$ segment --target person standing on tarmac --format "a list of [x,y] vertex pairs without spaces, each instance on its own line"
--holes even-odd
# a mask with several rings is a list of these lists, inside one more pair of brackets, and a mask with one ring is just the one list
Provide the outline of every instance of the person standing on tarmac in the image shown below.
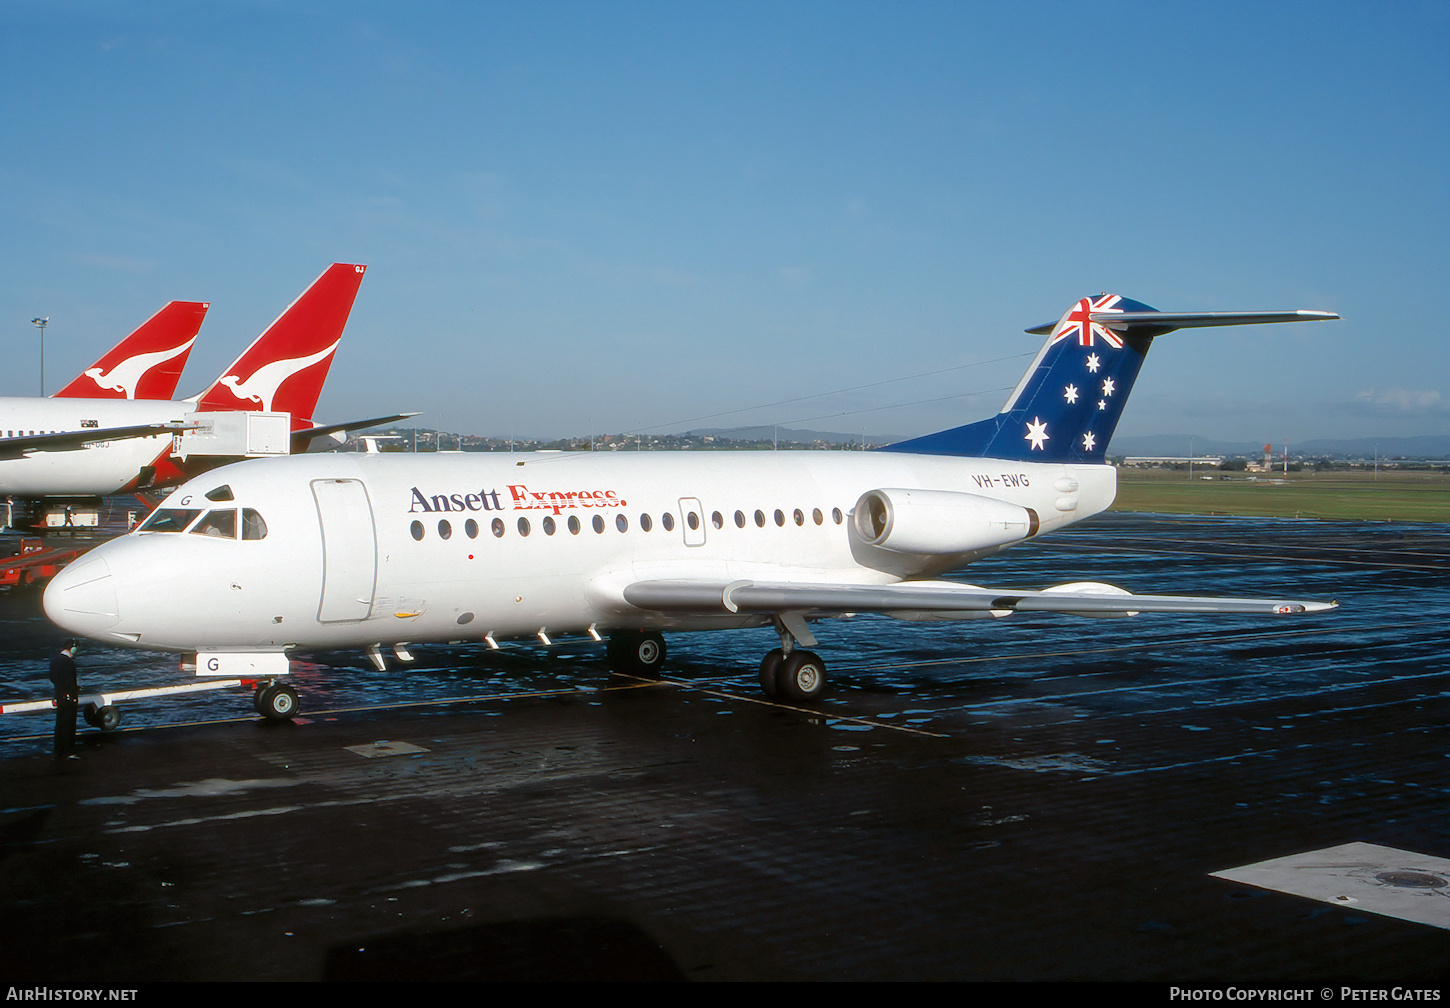
[[54,756],[56,760],[80,758],[74,753],[76,719],[79,703],[77,668],[74,658],[77,646],[75,639],[67,639],[61,650],[52,658],[49,675],[54,688],[56,715],[54,734]]

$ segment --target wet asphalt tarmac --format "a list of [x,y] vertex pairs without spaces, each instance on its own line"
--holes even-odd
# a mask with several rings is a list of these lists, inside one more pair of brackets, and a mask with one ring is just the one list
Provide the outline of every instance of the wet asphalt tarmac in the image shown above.
[[[669,674],[650,682],[609,674],[599,644],[419,647],[415,665],[377,674],[357,652],[309,655],[296,676],[304,713],[291,725],[260,722],[239,692],[126,707],[120,732],[82,730],[79,762],[51,763],[48,715],[0,716],[0,975],[12,983],[121,985],[150,980],[480,979],[1316,981],[1443,984],[1450,975],[1450,931],[1211,878],[1213,871],[1356,840],[1450,857],[1450,534],[1441,526],[1112,515],[968,568],[963,579],[1006,588],[1100,579],[1144,592],[1340,599],[1340,611],[1298,618],[1143,616],[1123,621],[1025,615],[993,622],[910,624],[870,616],[816,625],[834,688],[811,710],[764,702],[753,671],[774,637],[767,631],[670,636]],[[0,598],[0,700],[47,696],[44,666],[56,636],[31,598]],[[83,688],[180,682],[171,658],[92,646],[81,653]]]

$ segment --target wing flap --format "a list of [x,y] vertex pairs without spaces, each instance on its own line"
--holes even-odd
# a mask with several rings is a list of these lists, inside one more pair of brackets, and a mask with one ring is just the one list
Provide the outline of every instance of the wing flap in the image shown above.
[[671,579],[635,582],[623,588],[623,599],[636,608],[681,614],[814,612],[819,613],[864,612],[978,613],[1023,612],[1051,612],[1082,615],[1119,615],[1144,612],[1279,615],[1333,610],[1338,604],[1294,600],[1138,595],[1094,586],[1069,586],[1080,590],[1012,591],[943,582],[903,582],[887,585],[852,585],[796,583],[719,582]]

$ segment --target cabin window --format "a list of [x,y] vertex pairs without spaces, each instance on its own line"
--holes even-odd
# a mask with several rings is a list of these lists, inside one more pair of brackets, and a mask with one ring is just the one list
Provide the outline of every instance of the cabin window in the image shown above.
[[521,516],[518,520],[517,525],[518,531],[521,536],[527,536],[530,532],[530,524],[527,518]]
[[785,523],[785,518],[784,513],[779,509],[774,510],[774,518],[775,524],[779,527],[783,527]]
[[424,536],[424,528],[421,522],[416,520],[411,523],[410,530],[412,536],[416,541],[421,541]]
[[[261,515],[255,509],[246,508],[242,509],[242,540],[261,540],[267,536],[267,526]],[[418,536],[421,536],[421,523],[414,523],[418,528]]]
[[445,540],[450,539],[452,531],[450,522],[447,519],[438,521],[438,533],[440,537]]
[[842,511],[838,508],[833,508],[832,513],[832,519],[835,524],[840,525],[843,520]]
[[191,534],[233,539],[236,539],[236,511],[232,509],[218,509],[210,512],[192,528]]
[[605,530],[605,523],[602,516],[595,514],[592,519],[592,526],[595,532],[602,534]]
[[823,525],[823,515],[820,509],[816,508],[812,513],[814,523],[818,526]]
[[616,516],[616,520],[615,522],[617,530],[622,533],[627,532],[628,528],[628,524],[627,517],[622,514]]
[[156,511],[137,531],[144,532],[181,532],[201,513],[200,509],[186,509],[164,508]]
[[476,519],[468,519],[465,523],[464,529],[468,538],[473,539],[477,537],[479,529]]
[[804,515],[801,509],[798,508],[793,511],[793,517],[794,523],[798,526],[804,526]]
[[760,510],[755,510],[754,515],[755,523],[758,527],[763,528],[767,522],[764,513]]
[[746,522],[746,518],[743,512],[737,509],[734,514],[734,520],[737,527],[744,529]]
[[697,530],[700,526],[700,520],[698,514],[692,511],[686,512],[686,522],[691,530]]
[[581,529],[581,524],[577,516],[571,515],[568,519],[567,525],[570,533],[576,535],[580,533]]
[[673,531],[675,524],[673,514],[669,512],[665,512],[662,516],[661,522],[663,527],[666,531]]
[[722,514],[718,511],[712,512],[712,523],[715,529],[722,529],[724,525],[724,520]]
[[652,531],[652,520],[648,513],[642,513],[639,517],[638,522],[642,531],[647,532]]
[[501,538],[505,532],[504,521],[500,518],[494,518],[491,524],[491,530],[495,537]]
[[542,528],[546,535],[551,536],[555,534],[557,528],[555,520],[552,516],[546,516],[541,523]]

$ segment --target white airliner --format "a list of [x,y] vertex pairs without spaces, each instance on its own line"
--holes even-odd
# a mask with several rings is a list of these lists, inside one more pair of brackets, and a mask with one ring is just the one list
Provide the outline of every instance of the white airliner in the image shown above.
[[1118,296],[1083,299],[1051,327],[1041,352],[997,417],[871,452],[361,454],[265,459],[224,466],[178,487],[137,531],[96,548],[57,576],[44,594],[46,614],[65,630],[114,644],[197,654],[198,673],[261,678],[257,710],[276,718],[292,714],[297,694],[274,679],[287,672],[289,650],[366,647],[380,669],[385,646],[406,660],[408,642],[475,640],[494,646],[499,638],[608,635],[611,661],[621,670],[655,669],[664,658],[662,631],[775,626],[782,645],[765,656],[759,676],[766,693],[800,702],[819,696],[827,677],[809,623],[845,613],[877,612],[914,620],[991,618],[1028,610],[1111,617],[1144,612],[1279,614],[1327,610],[1334,603],[1137,595],[1097,583],[1066,584],[1041,590],[987,589],[936,578],[969,562],[1099,513],[1115,499],[1116,473],[1103,454],[1151,339],[1180,327],[1338,318],[1326,312],[1162,313]]
[[[175,436],[188,413],[243,411],[291,413],[293,450],[356,424],[313,427],[311,418],[366,267],[353,264],[333,264],[206,390],[190,400],[171,401],[175,380],[163,398],[148,398],[141,365],[176,360],[172,357],[126,361],[114,351],[52,398],[0,398],[0,495],[19,497],[97,497],[175,484],[213,460],[192,460],[189,467],[177,456]],[[364,426],[396,418],[359,422]],[[87,383],[101,391],[86,392]]]

